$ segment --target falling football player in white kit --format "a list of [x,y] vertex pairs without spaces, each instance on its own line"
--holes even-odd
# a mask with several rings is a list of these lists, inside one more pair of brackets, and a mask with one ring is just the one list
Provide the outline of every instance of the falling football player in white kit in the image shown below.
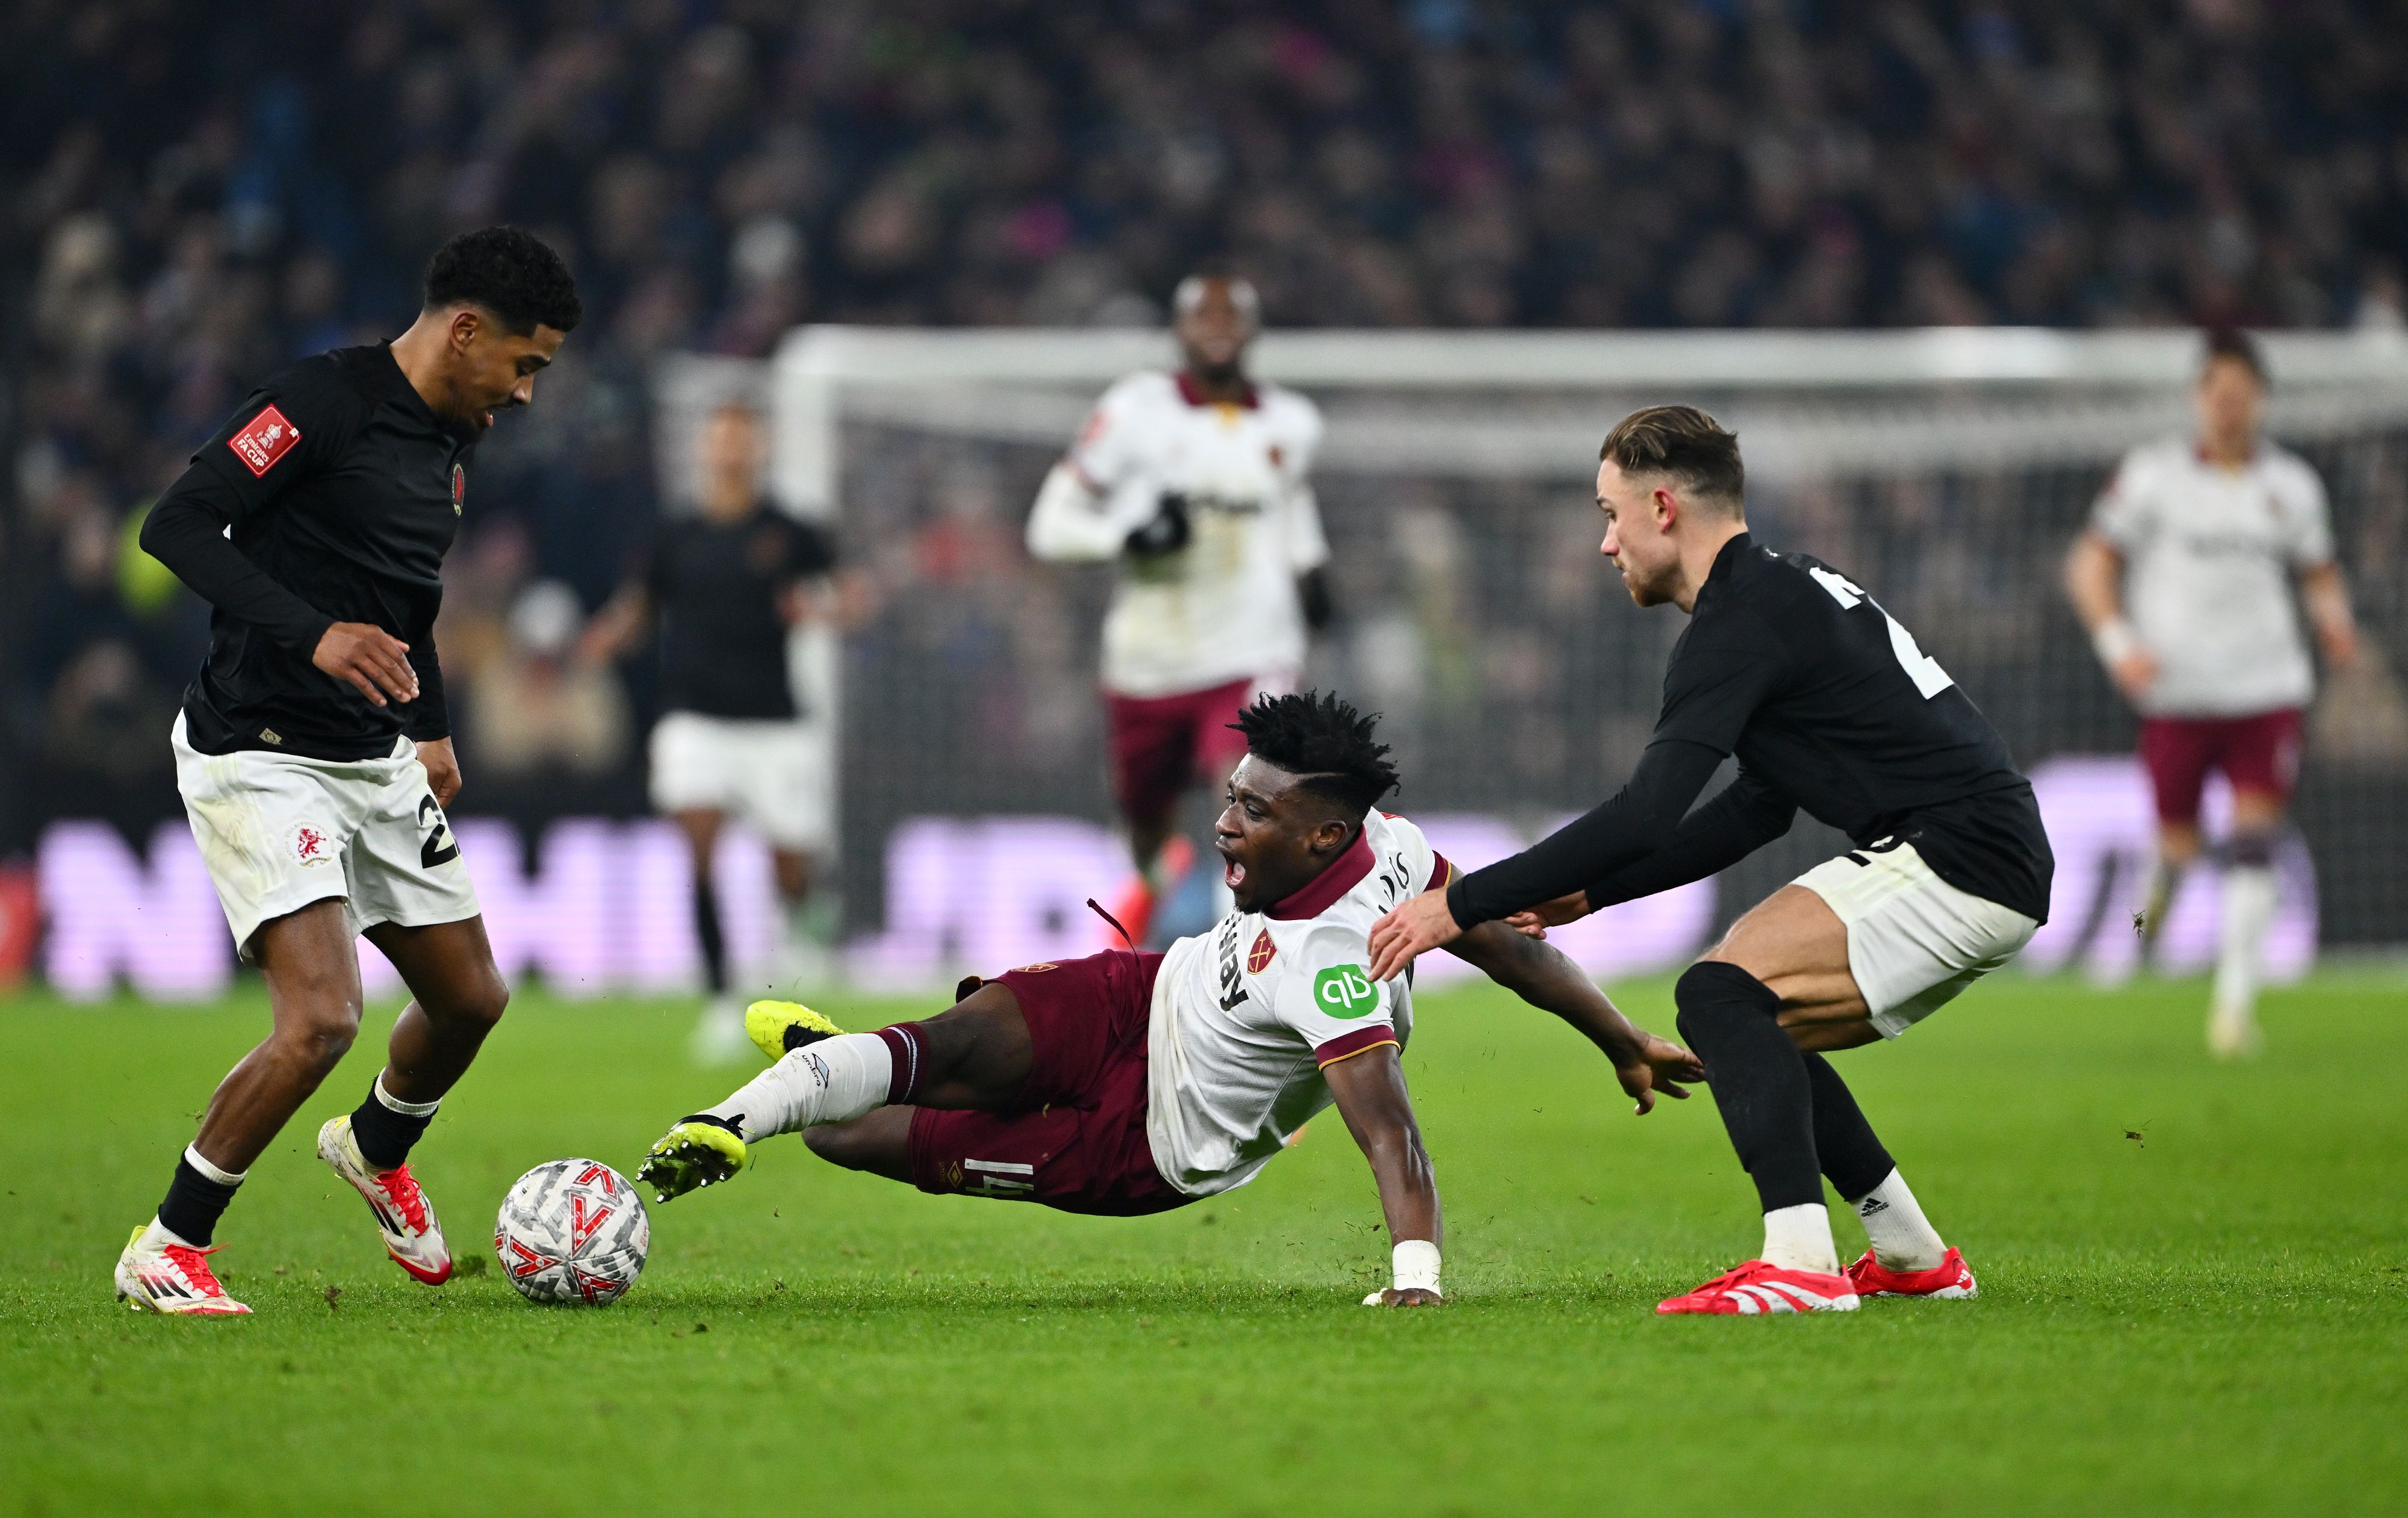
[[[1398,780],[1368,720],[1334,696],[1264,696],[1240,714],[1248,752],[1232,772],[1214,839],[1237,908],[1208,934],[1178,940],[1166,954],[1117,951],[967,982],[956,1006],[932,1018],[851,1036],[795,1003],[757,1002],[748,1014],[754,1038],[777,1064],[721,1103],[674,1124],[638,1172],[667,1199],[736,1175],[766,1138],[798,1130],[823,1159],[936,1192],[1038,1202],[1066,1211],[1126,1217],[1166,1210],[1246,1184],[1315,1113],[1334,1103],[1372,1169],[1393,1243],[1391,1282],[1366,1304],[1417,1307],[1440,1301],[1440,1203],[1398,1057],[1413,1027],[1411,978],[1370,979],[1367,936],[1380,913],[1454,875],[1413,823],[1374,809]],[[1686,1051],[1633,1026],[1560,952],[1493,922],[1455,940],[1454,952],[1533,1005],[1561,1017],[1598,1047],[1641,1113],[1703,1072]]]
[[1104,628],[1101,673],[1113,787],[1140,881],[1121,912],[1137,939],[1159,942],[1208,922],[1147,924],[1180,868],[1181,850],[1169,849],[1177,804],[1191,784],[1226,774],[1242,749],[1227,724],[1254,694],[1292,691],[1303,666],[1308,629],[1326,625],[1331,607],[1323,569],[1329,554],[1308,475],[1324,429],[1316,407],[1299,394],[1248,379],[1244,356],[1259,327],[1259,298],[1244,279],[1195,276],[1180,284],[1173,300],[1183,366],[1177,374],[1148,371],[1125,377],[1103,394],[1067,456],[1047,475],[1026,527],[1027,548],[1039,560],[1117,563],[1119,576]]
[[2203,852],[2199,812],[2206,771],[2220,768],[2232,788],[2232,833],[2224,852],[2221,941],[2207,1035],[2211,1053],[2222,1059],[2255,1053],[2260,1038],[2255,1010],[2266,936],[2276,907],[2274,844],[2299,769],[2302,710],[2314,691],[2315,670],[2292,595],[2295,581],[2326,659],[2341,667],[2357,658],[2358,634],[2336,558],[2324,488],[2311,465],[2258,435],[2266,380],[2263,358],[2245,333],[2211,335],[2195,394],[2200,434],[2135,449],[2122,463],[2067,561],[2068,590],[2110,675],[2142,714],[2141,751],[2158,812],[2157,853],[2140,909],[2142,930],[2154,938],[2171,907],[2182,872]]

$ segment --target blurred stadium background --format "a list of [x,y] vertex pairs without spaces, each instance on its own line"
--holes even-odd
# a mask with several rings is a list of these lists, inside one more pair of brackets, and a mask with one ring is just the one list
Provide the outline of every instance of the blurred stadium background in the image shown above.
[[[451,231],[502,219],[534,227],[567,255],[590,313],[526,412],[481,449],[438,632],[468,785],[455,811],[505,966],[570,995],[682,986],[694,972],[678,844],[643,815],[644,666],[582,671],[563,661],[564,596],[591,610],[655,520],[682,508],[692,424],[715,396],[748,394],[774,413],[783,503],[830,519],[882,592],[872,622],[797,666],[844,713],[840,924],[856,978],[896,985],[1078,950],[1098,931],[1077,903],[1116,883],[1093,673],[1105,580],[1031,564],[1019,527],[1039,478],[1106,378],[1162,356],[1166,293],[1201,259],[1252,277],[1272,326],[1262,365],[1322,398],[1334,420],[1321,486],[1340,612],[1310,673],[1384,710],[1408,766],[1404,804],[1474,864],[1610,790],[1643,741],[1674,619],[1636,615],[1602,571],[1584,482],[1601,430],[1632,403],[1694,398],[1731,417],[1748,440],[1760,533],[1841,564],[1884,600],[1993,715],[2047,795],[2062,863],[2057,919],[2028,958],[2112,979],[2134,967],[2120,915],[2148,830],[2128,715],[2057,591],[2058,559],[2120,449],[2183,424],[2190,327],[2226,322],[2275,330],[2276,432],[2317,464],[2373,657],[2315,711],[2275,963],[2408,947],[2408,299],[2393,252],[2408,245],[2408,33],[2377,3],[1871,4],[1663,0],[1620,6],[897,3],[175,5],[159,0],[25,0],[0,16],[0,981],[41,975],[70,995],[214,995],[233,959],[175,796],[165,734],[206,637],[206,609],[132,546],[146,506],[257,378],[294,356],[400,330],[425,255]],[[1731,879],[1635,908],[1583,942],[1601,974],[1661,967],[1821,845],[1807,827]],[[738,953],[767,941],[767,862],[740,849],[723,861]],[[2169,934],[2174,966],[2209,957],[2214,881],[2201,872]]]

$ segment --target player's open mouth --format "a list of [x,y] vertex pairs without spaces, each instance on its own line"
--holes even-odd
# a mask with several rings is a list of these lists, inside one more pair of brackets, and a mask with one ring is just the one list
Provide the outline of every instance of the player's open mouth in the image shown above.
[[1234,890],[1241,883],[1245,876],[1245,867],[1237,860],[1225,856],[1224,873],[1225,884]]

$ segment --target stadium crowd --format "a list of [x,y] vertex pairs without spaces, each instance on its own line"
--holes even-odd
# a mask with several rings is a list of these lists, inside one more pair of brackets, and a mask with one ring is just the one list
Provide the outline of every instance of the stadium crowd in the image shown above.
[[[132,546],[141,511],[256,378],[297,355],[399,330],[424,256],[451,230],[505,218],[540,231],[577,269],[589,315],[531,414],[508,421],[480,457],[441,639],[471,764],[625,767],[634,728],[613,675],[574,668],[564,652],[659,509],[646,432],[648,366],[672,350],[760,356],[795,322],[1154,323],[1171,282],[1203,256],[1251,274],[1275,324],[1839,326],[1968,322],[2399,324],[2400,271],[2372,251],[2408,247],[2408,37],[2372,0],[2119,0],[2096,6],[1658,0],[1612,7],[1441,1],[1058,7],[1010,0],[456,3],[452,0],[196,7],[158,0],[26,0],[0,15],[0,346],[8,465],[0,490],[0,786],[22,813],[0,817],[0,855],[23,843],[28,773],[106,784],[165,772],[167,718],[203,643],[203,608]],[[965,582],[1024,578],[1010,493],[982,489],[928,523],[906,561]]]

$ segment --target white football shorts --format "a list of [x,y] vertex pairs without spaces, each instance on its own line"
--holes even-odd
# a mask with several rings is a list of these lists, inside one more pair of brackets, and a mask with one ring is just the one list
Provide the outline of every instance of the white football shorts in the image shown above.
[[179,787],[196,842],[243,960],[252,961],[252,940],[262,924],[323,899],[343,899],[355,932],[385,922],[417,927],[477,917],[480,909],[466,866],[411,740],[401,737],[389,756],[361,761],[332,761],[249,750],[220,755],[201,754],[190,745],[180,712],[171,733]]
[[1793,882],[1813,891],[1828,904],[1847,927],[1850,969],[1883,1037],[1895,1038],[2018,952],[2040,926],[2034,919],[1951,885],[1938,876],[1912,844],[1898,840],[1854,851],[1818,865]]
[[693,809],[717,810],[747,822],[775,848],[809,852],[826,850],[834,841],[833,784],[835,760],[832,727],[821,722],[733,719],[674,710],[660,719],[650,738],[650,796],[655,809],[666,814]]

